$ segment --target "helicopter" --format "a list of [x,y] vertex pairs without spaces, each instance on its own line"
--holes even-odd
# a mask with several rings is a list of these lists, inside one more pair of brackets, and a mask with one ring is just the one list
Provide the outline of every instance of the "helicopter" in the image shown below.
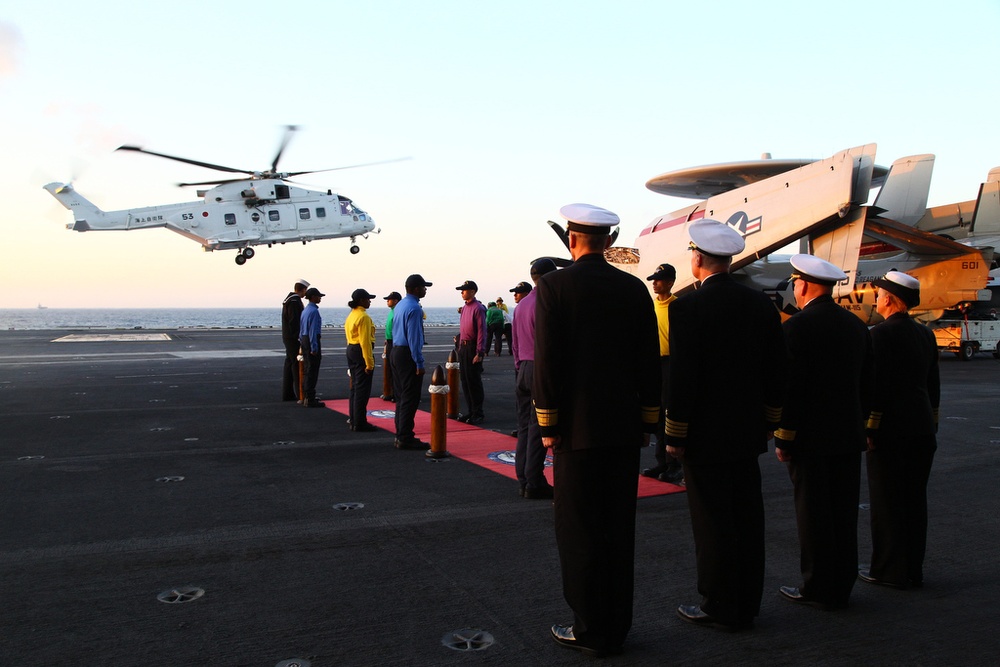
[[263,171],[244,170],[156,152],[132,145],[123,145],[115,150],[142,153],[223,172],[246,175],[236,178],[177,184],[181,187],[214,186],[208,190],[197,190],[198,201],[113,211],[103,211],[76,191],[71,184],[53,182],[42,187],[73,213],[74,219],[66,228],[78,232],[116,230],[124,231],[163,227],[201,244],[204,251],[236,249],[236,265],[242,265],[255,256],[254,246],[279,244],[348,237],[351,241],[350,252],[355,255],[361,250],[356,241],[358,237],[367,238],[369,233],[380,233],[371,216],[347,197],[329,190],[325,192],[299,187],[287,179],[301,175],[383,164],[408,159],[404,158],[319,170],[278,172],[278,163],[297,127],[289,124],[269,168]]

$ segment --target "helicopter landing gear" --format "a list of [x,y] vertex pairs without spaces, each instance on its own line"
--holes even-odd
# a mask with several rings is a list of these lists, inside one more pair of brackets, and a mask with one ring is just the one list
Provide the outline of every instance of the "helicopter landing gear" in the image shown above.
[[358,254],[360,251],[360,247],[356,245],[351,245],[350,250],[351,254]]
[[250,247],[246,247],[240,252],[236,255],[235,260],[236,264],[241,266],[245,264],[247,260],[253,258],[255,255],[255,251]]

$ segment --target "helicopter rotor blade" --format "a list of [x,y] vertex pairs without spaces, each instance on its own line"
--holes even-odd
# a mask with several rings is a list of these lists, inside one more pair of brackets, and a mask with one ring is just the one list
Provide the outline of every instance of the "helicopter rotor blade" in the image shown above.
[[359,164],[326,169],[303,171],[293,172],[289,172],[285,174],[288,177],[298,176],[303,174],[320,173],[341,170],[357,168],[377,165],[404,161],[412,159],[411,157],[401,157],[403,158],[398,158],[373,162]]
[[201,182],[179,183],[175,184],[179,187],[190,187],[208,185],[220,185],[230,183],[247,181],[249,179],[243,178],[238,178],[236,179],[229,179]]
[[150,151],[137,146],[125,145],[116,148],[117,151],[132,151],[147,154],[206,168],[216,170],[232,173],[239,173],[252,174],[252,171],[233,168],[209,163]]
[[283,153],[290,141],[292,136],[299,128],[297,125],[287,125],[286,128],[285,133],[280,144],[271,166],[271,172],[277,172],[277,165]]

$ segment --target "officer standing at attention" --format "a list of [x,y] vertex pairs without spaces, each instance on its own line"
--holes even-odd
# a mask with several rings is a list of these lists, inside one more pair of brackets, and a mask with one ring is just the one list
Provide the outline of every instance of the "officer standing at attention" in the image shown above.
[[655,445],[655,458],[657,463],[655,467],[642,470],[641,475],[676,484],[682,482],[683,470],[680,461],[667,453],[664,434],[665,428],[665,407],[668,402],[669,358],[669,328],[668,309],[670,304],[678,298],[671,291],[676,279],[676,270],[672,265],[665,263],[658,266],[652,275],[648,276],[647,280],[652,281],[652,289],[657,298],[653,300],[659,333],[661,381],[660,418],[657,430],[657,441]]
[[310,284],[303,279],[299,279],[293,286],[293,291],[289,293],[283,301],[281,319],[282,337],[286,353],[283,368],[282,401],[289,401],[302,400],[298,395],[299,376],[298,369],[298,355],[300,351],[300,338],[299,331],[301,315],[304,308],[302,298]]
[[322,321],[318,306],[324,294],[314,287],[309,287],[304,296],[310,302],[305,307],[302,313],[300,323],[300,341],[304,362],[303,370],[306,375],[304,390],[306,395],[302,398],[302,403],[307,407],[325,407],[324,402],[316,400],[316,388],[322,357],[321,337]]
[[483,359],[486,353],[487,340],[486,307],[475,298],[479,287],[474,281],[466,280],[463,284],[457,287],[465,304],[461,310],[458,354],[462,387],[466,402],[467,413],[458,417],[458,421],[474,424],[482,423],[484,419],[483,409],[484,391],[482,380],[483,366]]
[[364,289],[355,289],[348,305],[352,309],[344,324],[347,343],[346,353],[347,363],[351,378],[351,384],[349,400],[349,417],[352,431],[367,432],[377,431],[379,429],[367,421],[367,406],[371,391],[374,366],[374,356],[373,352],[375,341],[374,325],[367,311],[376,295],[370,294]]
[[835,285],[848,277],[836,265],[806,253],[791,257],[794,300],[800,310],[783,324],[790,361],[780,427],[774,434],[777,459],[786,463],[793,486],[800,550],[801,587],[780,586],[780,593],[788,600],[828,610],[846,608],[857,575],[857,526],[860,485],[861,452],[865,449],[864,422],[874,376],[872,345],[868,330],[861,320],[834,302],[832,294]]
[[907,311],[920,303],[920,284],[917,279],[899,271],[891,271],[872,283],[878,288],[876,306],[884,321],[872,328],[871,335],[875,356],[875,388],[871,412],[867,424],[868,445],[867,462],[873,549],[870,568],[859,570],[859,578],[869,583],[899,588],[922,586],[928,517],[926,490],[935,450],[940,398],[939,356],[934,335],[928,328],[910,318]]
[[739,284],[729,274],[732,258],[744,250],[744,239],[732,227],[708,218],[690,225],[691,270],[701,287],[677,299],[669,308],[671,356],[666,427],[667,453],[682,459],[696,550],[698,591],[703,597],[701,605],[680,605],[677,613],[684,621],[731,631],[751,629],[759,611],[764,579],[764,513],[758,456],[767,451],[768,439],[780,420],[786,350],[778,312],[764,293]]
[[[528,499],[545,499],[554,497],[552,488],[544,476],[544,465],[546,455],[532,401],[532,390],[534,374],[534,349],[537,293],[527,282],[521,282],[512,289],[516,306],[513,316],[512,329],[512,349],[515,367],[515,395],[517,410],[517,440],[515,456],[515,470],[519,483],[520,495]],[[541,276],[557,269],[551,259],[542,258],[531,265],[531,278],[536,285]]]
[[383,297],[390,311],[386,318],[385,329],[385,339],[383,372],[389,379],[389,383],[391,394],[382,396],[383,400],[395,402],[395,389],[392,383],[393,382],[391,362],[391,351],[393,343],[392,330],[394,319],[394,309],[403,297],[396,291],[392,291],[388,296]]
[[414,421],[421,394],[423,377],[425,372],[423,355],[424,337],[423,311],[419,300],[426,295],[426,287],[433,285],[417,273],[406,278],[405,285],[406,296],[396,305],[393,323],[393,346],[391,351],[394,389],[396,393],[395,428],[396,432],[394,444],[397,449],[429,449],[429,444],[416,439],[414,431]]
[[[537,287],[533,397],[544,446],[552,448],[554,459],[554,524],[561,565],[564,596],[573,613],[572,625],[552,625],[552,638],[562,646],[599,656],[620,653],[632,623],[634,582],[635,520],[640,452],[658,422],[660,384],[656,320],[648,290],[642,281],[611,266],[602,254],[610,245],[609,231],[620,219],[612,211],[586,204],[565,205],[560,212],[568,220],[569,246],[574,265],[542,276]],[[622,344],[623,318],[627,321],[627,344]]]

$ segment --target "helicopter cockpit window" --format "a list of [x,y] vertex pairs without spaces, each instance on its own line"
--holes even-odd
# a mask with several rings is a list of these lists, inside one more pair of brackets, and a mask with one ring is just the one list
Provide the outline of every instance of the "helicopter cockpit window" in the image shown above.
[[280,210],[268,210],[268,217],[270,221],[276,221],[280,220]]
[[224,216],[224,221],[226,225],[236,225],[236,215],[233,213],[225,213]]
[[275,195],[276,199],[286,199],[290,198],[290,193],[289,186],[281,184],[275,184]]
[[310,210],[307,208],[299,208],[299,220],[310,220]]
[[354,209],[352,201],[348,199],[342,198],[339,201],[341,213],[344,215],[351,215],[354,213]]
[[316,217],[319,218],[325,218],[326,214],[325,207],[317,207],[316,212]]

